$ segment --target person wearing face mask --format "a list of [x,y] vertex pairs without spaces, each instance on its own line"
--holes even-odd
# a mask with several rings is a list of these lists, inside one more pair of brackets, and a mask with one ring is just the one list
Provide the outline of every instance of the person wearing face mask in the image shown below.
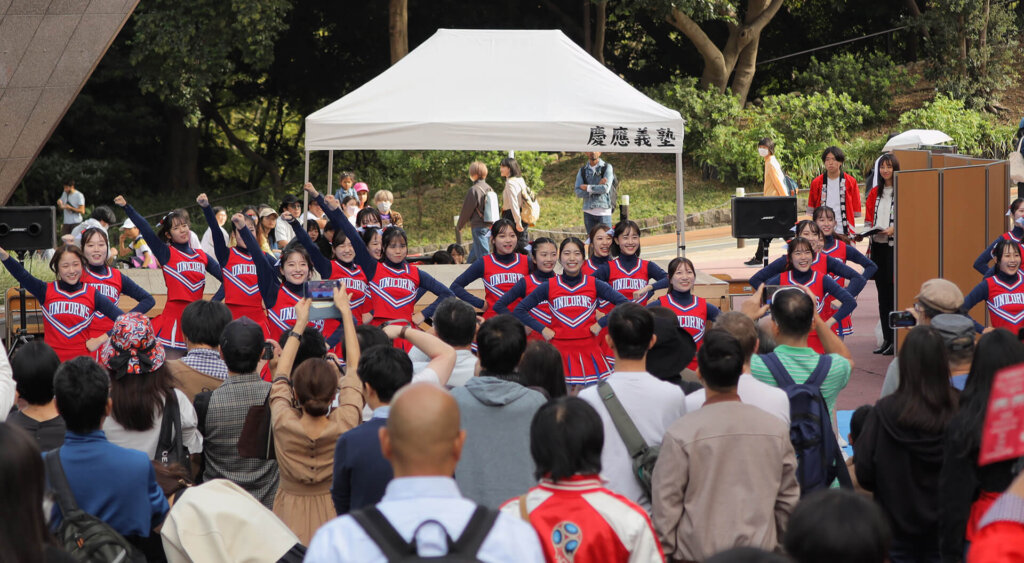
[[[124,196],[118,195],[113,202],[121,208],[138,228],[162,268],[167,292],[167,301],[161,314],[152,323],[158,340],[166,350],[168,359],[176,359],[184,355],[187,350],[181,327],[181,316],[184,309],[191,302],[203,299],[207,272],[223,283],[222,269],[216,260],[205,252],[190,246],[191,232],[187,211],[180,209],[174,210],[163,218],[159,234],[155,232],[143,216],[128,204]],[[251,248],[259,247],[254,241]]]
[[994,253],[997,258],[993,274],[985,278],[965,297],[961,310],[965,315],[978,303],[985,301],[988,309],[991,328],[987,329],[975,321],[977,332],[989,331],[999,328],[1007,329],[1016,335],[1024,325],[1024,273],[1020,271],[1021,259],[1021,247],[1011,239],[1002,239],[996,242]]
[[341,205],[345,215],[351,224],[356,225],[356,219],[360,210],[359,201],[355,197],[347,196],[341,200]]
[[379,190],[374,197],[375,206],[381,217],[381,227],[384,228],[391,226],[400,227],[404,226],[402,215],[398,212],[392,209],[394,197],[391,191],[387,190]]
[[[786,187],[785,176],[777,159],[774,155],[775,143],[771,138],[765,137],[759,141],[757,150],[759,155],[764,161],[764,183],[763,196],[768,197],[783,197],[788,195]],[[771,237],[760,239],[755,256],[744,264],[752,266],[762,265],[764,256],[769,252]]]
[[[493,305],[492,310],[498,314],[512,314],[508,307],[517,305],[521,299],[533,292],[537,287],[554,277],[554,268],[558,260],[558,249],[554,241],[547,237],[540,237],[533,242],[530,249],[533,259],[533,272],[521,279],[505,292],[497,302]],[[545,327],[550,327],[552,321],[550,305],[548,301],[544,301],[528,312]],[[543,334],[528,328],[528,340],[544,340]]]
[[[703,298],[693,295],[692,292],[696,279],[695,267],[689,259],[678,257],[671,261],[668,267],[668,279],[671,285],[671,289],[668,293],[649,305],[649,307],[660,306],[667,308],[676,314],[680,327],[688,333],[693,339],[698,351],[706,332],[715,321],[721,311],[714,305],[709,303]],[[697,367],[696,353],[687,368],[696,371]]]
[[1013,226],[1011,230],[1003,234],[989,245],[978,257],[974,263],[974,268],[984,276],[989,276],[994,273],[994,269],[989,267],[989,263],[996,258],[994,250],[998,242],[1005,239],[1014,241],[1019,245],[1024,244],[1024,199],[1018,197],[1011,204],[1007,215],[1012,217],[1013,221]]

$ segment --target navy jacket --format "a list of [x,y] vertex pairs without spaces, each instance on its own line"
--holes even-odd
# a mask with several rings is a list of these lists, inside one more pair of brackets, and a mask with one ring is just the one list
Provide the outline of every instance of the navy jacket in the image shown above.
[[393,478],[393,470],[389,461],[384,458],[381,449],[378,430],[386,425],[387,419],[376,416],[364,423],[342,434],[336,443],[333,481],[330,493],[338,516],[378,503],[384,495],[387,485]]

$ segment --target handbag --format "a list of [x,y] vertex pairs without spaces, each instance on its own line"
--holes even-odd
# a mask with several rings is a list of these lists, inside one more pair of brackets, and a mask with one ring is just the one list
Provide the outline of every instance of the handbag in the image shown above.
[[1008,156],[1010,171],[1010,177],[1013,182],[1020,183],[1024,183],[1024,154],[1021,153],[1021,149],[1024,144],[1024,134],[1015,151]]
[[263,404],[251,406],[246,415],[241,433],[237,444],[239,456],[243,458],[251,458],[267,460],[276,459],[271,421],[270,398],[269,390],[267,396]]

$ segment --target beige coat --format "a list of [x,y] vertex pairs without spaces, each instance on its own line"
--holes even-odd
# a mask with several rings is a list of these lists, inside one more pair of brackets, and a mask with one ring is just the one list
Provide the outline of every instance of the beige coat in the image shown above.
[[765,158],[765,169],[764,196],[768,196],[783,197],[787,195],[785,184],[785,176],[778,161],[773,154]]
[[670,426],[663,440],[658,461],[653,474],[653,522],[667,557],[685,561],[702,561],[716,553],[733,547],[748,546],[771,550],[778,548],[790,514],[799,499],[800,491],[796,476],[797,461],[789,437],[789,427],[777,417],[754,406],[734,401],[723,401],[715,397],[698,410],[687,414]]

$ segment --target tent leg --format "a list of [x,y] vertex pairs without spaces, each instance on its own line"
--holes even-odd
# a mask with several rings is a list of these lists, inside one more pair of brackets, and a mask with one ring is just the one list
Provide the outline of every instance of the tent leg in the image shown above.
[[333,156],[334,150],[330,150],[328,156],[328,166],[326,188],[325,194],[333,194],[332,188],[333,166]]
[[[304,180],[304,183],[309,183],[310,158],[310,151],[306,150],[305,153]],[[303,218],[308,211],[308,193],[303,188]]]
[[684,190],[682,154],[681,151],[676,154],[676,175],[677,209],[677,237],[678,241],[677,256],[685,257],[686,253],[685,234]]

